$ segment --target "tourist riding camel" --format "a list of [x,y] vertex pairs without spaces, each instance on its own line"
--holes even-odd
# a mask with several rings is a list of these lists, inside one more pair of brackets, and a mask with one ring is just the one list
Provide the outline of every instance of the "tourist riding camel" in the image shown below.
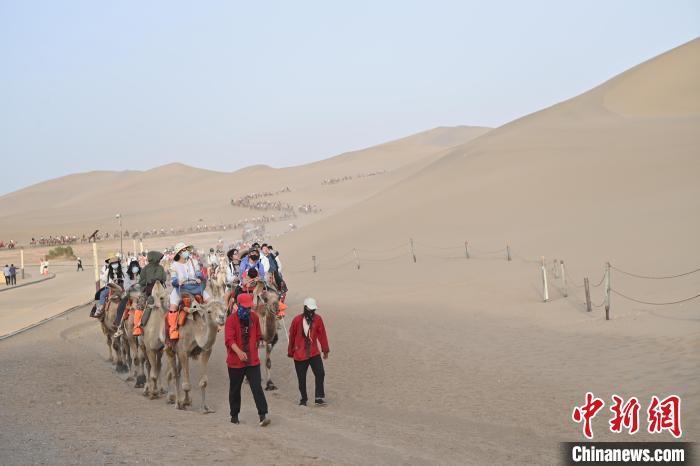
[[[130,262],[124,279],[124,295],[118,307],[115,323],[118,325],[122,321],[126,307],[135,296],[131,296],[138,293],[140,298],[140,289],[139,284],[141,268],[137,260],[135,259]],[[115,332],[115,337],[120,337],[123,333],[123,329],[120,325],[116,333]]]
[[104,306],[109,292],[109,288],[107,285],[111,283],[117,285],[123,289],[124,285],[124,279],[125,275],[122,269],[121,261],[116,253],[107,257],[104,264],[106,264],[102,273],[101,280],[105,285],[100,291],[98,303],[93,317],[97,318],[101,317],[104,310]]
[[139,277],[139,285],[142,291],[141,296],[134,312],[134,326],[133,335],[140,336],[143,332],[142,327],[147,321],[150,315],[145,315],[144,312],[147,298],[151,295],[155,283],[159,283],[164,287],[167,279],[166,270],[159,264],[164,255],[158,251],[150,251],[147,256],[148,264],[142,270]]
[[234,290],[240,282],[240,259],[238,255],[238,249],[234,248],[227,252],[228,263],[226,267],[226,285],[229,291]]
[[258,271],[258,276],[261,280],[265,280],[265,271],[263,266],[260,260],[260,254],[258,249],[251,249],[247,255],[242,261],[239,272],[240,276],[240,280],[243,281],[243,276],[249,269],[254,268]]
[[178,308],[182,298],[182,294],[188,294],[196,299],[199,295],[205,304],[210,298],[209,293],[202,287],[202,274],[200,270],[199,263],[195,260],[192,253],[193,247],[180,241],[174,248],[175,255],[172,265],[172,281],[173,289],[170,296],[170,307],[168,317],[170,338],[174,340],[178,338],[177,324]]

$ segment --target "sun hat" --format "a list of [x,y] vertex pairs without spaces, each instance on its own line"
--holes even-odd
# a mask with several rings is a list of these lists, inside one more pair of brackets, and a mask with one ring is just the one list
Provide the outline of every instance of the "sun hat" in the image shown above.
[[105,260],[105,263],[110,264],[108,263],[120,261],[119,260],[119,257],[117,253],[110,253]]
[[174,253],[177,254],[183,250],[192,246],[182,242],[180,242],[176,244],[174,248]]
[[313,298],[309,297],[304,300],[303,305],[307,308],[311,310],[317,310],[318,308],[316,300]]

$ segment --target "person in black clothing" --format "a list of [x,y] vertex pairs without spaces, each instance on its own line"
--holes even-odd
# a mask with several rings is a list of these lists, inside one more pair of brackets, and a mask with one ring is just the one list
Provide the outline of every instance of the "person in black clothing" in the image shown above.
[[78,257],[77,260],[77,271],[81,271],[85,270],[83,268],[82,261],[80,257]]
[[10,285],[16,285],[16,268],[13,263],[10,266]]

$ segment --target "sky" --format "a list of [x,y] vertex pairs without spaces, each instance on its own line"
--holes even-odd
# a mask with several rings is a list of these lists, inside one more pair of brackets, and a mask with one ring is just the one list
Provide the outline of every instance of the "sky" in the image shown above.
[[700,2],[694,1],[447,1],[212,1],[121,1],[117,2],[0,0],[0,195],[50,178],[93,170],[144,170],[174,162],[227,172],[257,163],[280,167],[311,162],[439,126],[474,125],[494,127],[576,95],[645,60],[697,37],[700,33]]

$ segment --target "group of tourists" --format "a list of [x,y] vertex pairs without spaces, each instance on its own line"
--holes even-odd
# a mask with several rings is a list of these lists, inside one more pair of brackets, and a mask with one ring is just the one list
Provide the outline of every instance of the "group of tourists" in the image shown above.
[[324,185],[328,185],[337,184],[342,182],[349,181],[355,178],[361,178],[379,175],[385,173],[387,170],[380,170],[382,171],[369,172],[357,174],[356,176],[346,175],[342,177],[328,178],[323,180],[321,184]]
[[0,249],[7,247],[9,249],[14,249],[16,246],[16,242],[13,240],[8,240],[10,241],[6,243],[2,240],[0,240]]
[[17,270],[14,264],[5,264],[4,269],[4,275],[7,286],[17,285]]
[[[147,265],[143,266],[135,257],[125,265],[117,253],[107,256],[101,276],[103,287],[95,295],[96,303],[90,316],[103,319],[107,300],[115,286],[122,291],[114,322],[121,323],[125,310],[130,303],[134,313],[134,329],[126,329],[120,324],[114,338],[121,336],[124,331],[131,331],[133,336],[140,336],[149,318],[146,300],[156,283],[172,286],[166,318],[166,338],[170,341],[178,341],[182,302],[193,297],[203,304],[209,302],[212,298],[206,287],[206,274],[202,271],[226,267],[226,292],[224,298],[228,313],[224,326],[225,343],[229,378],[229,399],[231,422],[238,425],[241,406],[241,389],[244,379],[248,380],[258,412],[260,426],[270,424],[267,401],[262,386],[260,360],[258,349],[263,340],[260,315],[256,312],[254,290],[260,286],[277,292],[280,312],[284,310],[287,287],[283,277],[283,267],[279,252],[270,244],[254,243],[247,247],[229,249],[224,261],[212,247],[207,254],[198,254],[192,246],[180,241],[167,255],[151,250],[147,256]],[[306,379],[309,366],[315,377],[314,404],[325,406],[324,373],[323,359],[327,359],[330,349],[323,319],[317,314],[318,306],[315,299],[307,297],[304,301],[302,312],[293,319],[289,329],[287,355],[293,359],[298,380],[300,396],[299,405],[306,406],[308,402]],[[138,300],[133,300],[131,292],[138,290]],[[169,263],[169,277],[163,264]],[[276,317],[284,318],[283,312]]]

